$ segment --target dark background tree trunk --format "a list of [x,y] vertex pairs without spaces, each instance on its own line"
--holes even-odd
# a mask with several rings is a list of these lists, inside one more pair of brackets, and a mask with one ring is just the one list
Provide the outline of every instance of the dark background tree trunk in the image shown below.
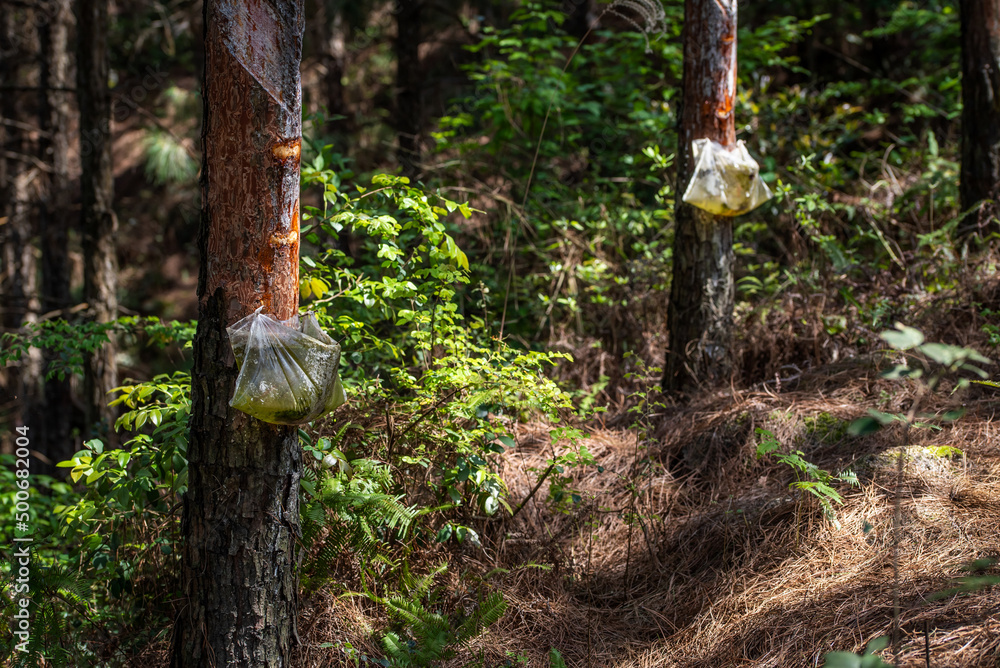
[[397,156],[404,175],[414,177],[419,170],[420,152],[419,138],[423,117],[422,98],[423,77],[419,54],[423,0],[396,0],[395,8],[396,14],[397,36],[394,44],[397,63],[395,119],[398,139],[398,149]]
[[[35,252],[36,230],[32,220],[30,203],[38,183],[43,177],[43,165],[33,157],[34,149],[29,140],[29,130],[36,125],[24,93],[10,91],[0,93],[0,115],[4,119],[0,157],[3,163],[0,173],[0,217],[6,218],[0,228],[0,251],[2,255],[2,274],[0,278],[0,304],[3,328],[8,331],[18,330],[24,323],[37,321],[39,306],[37,298],[38,265]],[[0,69],[0,86],[17,89],[30,83],[38,53],[37,33],[23,30],[35,20],[34,9],[26,7],[6,8],[0,15],[2,65]],[[41,354],[33,348],[16,364],[5,369],[4,420],[9,424],[34,428],[41,399]]]
[[711,214],[680,201],[694,170],[691,146],[693,140],[707,137],[727,146],[735,146],[734,104],[736,73],[736,0],[685,0],[683,96],[679,127],[679,154],[676,193],[673,274],[668,312],[669,348],[663,385],[667,391],[688,391],[699,385],[713,385],[729,379],[732,368],[732,316],[734,297],[732,219]]
[[[347,116],[347,109],[344,96],[343,79],[346,65],[348,29],[344,14],[344,2],[340,0],[324,0],[325,23],[323,33],[322,57],[327,71],[322,84],[327,111],[330,116]],[[329,121],[328,127],[333,130],[345,127],[345,119]]]
[[302,45],[303,7],[297,0],[208,0],[205,4],[206,55],[204,89],[201,255],[198,328],[195,341],[189,450],[189,485],[183,512],[183,590],[186,600],[175,626],[171,664],[176,667],[233,666],[276,667],[289,665],[297,608],[295,545],[300,532],[298,497],[302,463],[296,428],[264,423],[228,406],[238,372],[225,327],[261,306],[283,319],[296,313],[298,296],[299,157],[301,142],[301,98],[299,72]]
[[[39,158],[50,166],[47,182],[39,201],[39,223],[42,255],[40,309],[45,314],[62,311],[56,317],[67,317],[65,310],[71,306],[68,235],[72,196],[69,161],[71,96],[69,38],[72,15],[70,0],[52,0],[49,19],[39,24],[39,40],[41,49],[40,104],[41,125]],[[45,383],[43,411],[46,419],[40,421],[35,443],[53,464],[68,459],[76,449],[70,439],[73,404],[69,379],[52,378]],[[59,351],[48,351],[45,357],[47,367],[49,361]]]
[[[107,54],[108,0],[78,0],[78,29],[77,72],[81,146],[81,242],[84,259],[84,296],[89,305],[89,313],[95,322],[107,322],[117,317],[117,263],[115,240],[117,221],[112,208],[113,196],[113,181],[110,128],[111,112]],[[100,422],[99,434],[113,442],[113,411],[108,406],[107,392],[117,384],[117,370],[113,340],[88,357],[85,364],[84,392],[88,428],[93,429]]]
[[991,220],[995,219],[1000,208],[996,202],[1000,194],[1000,0],[960,0],[962,48],[962,134],[960,191],[961,207],[965,210],[984,200],[993,200],[966,217],[962,224],[963,231],[968,232],[982,227]]

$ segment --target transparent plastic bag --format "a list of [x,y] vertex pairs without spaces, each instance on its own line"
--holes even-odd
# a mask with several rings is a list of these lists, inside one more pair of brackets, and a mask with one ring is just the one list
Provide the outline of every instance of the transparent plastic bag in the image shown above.
[[749,154],[742,140],[737,142],[737,146],[731,151],[713,140],[704,138],[692,141],[692,150],[695,163],[695,171],[683,196],[683,201],[716,215],[737,216],[751,211],[772,197],[772,193],[759,175],[759,165]]
[[282,321],[259,310],[235,323],[227,329],[239,369],[235,392],[229,405],[264,421],[276,424],[301,424],[311,421],[343,404],[346,398],[339,375],[340,346],[323,331],[312,313]]

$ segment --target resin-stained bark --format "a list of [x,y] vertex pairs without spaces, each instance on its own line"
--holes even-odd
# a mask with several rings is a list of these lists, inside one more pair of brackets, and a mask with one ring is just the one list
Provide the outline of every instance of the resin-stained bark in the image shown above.
[[263,423],[228,406],[238,372],[225,327],[261,306],[285,320],[297,311],[298,286],[299,170],[301,120],[300,67],[303,5],[293,0],[206,0],[205,7],[206,56],[204,90],[201,255],[198,332],[195,340],[189,451],[189,488],[184,500],[183,592],[187,599],[175,627],[172,665],[179,667],[229,666],[288,667],[297,608],[294,548],[299,529],[298,491],[302,465],[296,428]]
[[708,137],[726,146],[735,146],[734,106],[736,82],[736,46],[737,0],[685,0],[683,93],[682,109],[679,125],[679,150],[672,286],[668,313],[669,347],[663,384],[667,391],[687,391],[698,385],[714,385],[728,379],[732,368],[731,344],[734,291],[732,236],[732,219],[718,217],[681,201],[680,196],[685,190],[694,170],[691,149],[692,140]]
[[962,136],[960,194],[962,209],[967,209],[984,200],[990,200],[979,210],[970,214],[961,227],[968,232],[995,218],[1000,210],[996,202],[1000,197],[1000,0],[962,0],[960,4],[962,47]]
[[[95,322],[107,322],[117,317],[117,280],[118,268],[116,250],[117,220],[112,209],[113,185],[110,126],[111,113],[107,55],[108,0],[81,0],[77,3],[78,41],[77,79],[80,115],[81,157],[81,238],[84,261],[84,295]],[[118,384],[114,345],[112,341],[86,357],[84,381],[88,428],[102,422],[105,438],[113,438],[114,411],[108,407],[107,392]]]

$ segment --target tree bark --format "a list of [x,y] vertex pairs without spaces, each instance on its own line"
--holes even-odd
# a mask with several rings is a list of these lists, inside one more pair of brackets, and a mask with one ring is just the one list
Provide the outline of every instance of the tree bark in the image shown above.
[[666,391],[687,392],[698,386],[712,386],[729,379],[732,371],[732,316],[734,301],[732,222],[730,218],[713,215],[680,200],[694,171],[691,145],[693,140],[707,137],[729,147],[735,146],[734,102],[736,79],[737,0],[685,0],[683,92],[682,107],[679,122],[679,154],[676,190],[673,274],[668,312],[669,347],[663,384]]
[[[344,94],[343,78],[345,74],[347,51],[347,39],[348,31],[344,15],[344,3],[340,0],[324,0],[324,8],[326,19],[322,32],[323,46],[322,57],[328,71],[322,82],[323,95],[326,101],[327,113],[331,116],[347,116],[347,111]],[[332,130],[344,127],[344,119],[328,121],[328,126]]]
[[[37,296],[36,230],[32,222],[30,207],[33,190],[42,176],[40,168],[28,160],[28,156],[33,150],[22,127],[0,123],[3,154],[0,169],[0,218],[6,219],[0,227],[0,248],[2,267],[0,286],[3,329],[10,331],[19,330],[25,323],[36,321],[39,307]],[[34,32],[24,33],[24,25],[30,25],[36,19],[32,8],[13,8],[0,14],[0,53],[3,59],[0,69],[0,85],[19,86],[29,80],[29,68],[33,66],[38,51]],[[6,405],[13,407],[4,417],[8,424],[34,427],[41,396],[40,375],[42,358],[37,349],[33,349],[15,366],[7,367],[5,375]],[[29,123],[33,120],[25,108],[24,96],[14,93],[0,95],[0,114],[3,118],[20,124]]]
[[423,0],[396,0],[395,8],[396,12],[397,35],[394,45],[397,64],[396,89],[396,111],[395,115],[398,144],[397,158],[402,168],[402,174],[414,178],[419,171],[420,153],[419,137],[423,115],[422,102],[422,92],[423,80],[419,54],[421,35],[421,17]]
[[1000,209],[996,201],[1000,198],[1000,0],[960,0],[962,55],[962,135],[960,189],[961,205],[964,211],[984,200],[991,200],[976,211],[970,213],[962,223],[962,231],[969,232],[984,227],[990,220],[995,220]]
[[[39,223],[42,253],[41,292],[40,299],[42,313],[66,310],[71,304],[68,244],[68,226],[72,197],[69,164],[69,150],[70,94],[64,90],[72,87],[70,76],[69,32],[72,15],[70,0],[51,0],[51,17],[38,25],[42,60],[40,81],[41,137],[39,144],[39,158],[50,166],[48,181],[39,201]],[[69,459],[75,450],[70,437],[73,405],[69,379],[52,378],[45,383],[43,412],[46,418],[40,421],[35,445],[54,463]],[[57,355],[59,351],[46,351],[46,364]],[[50,468],[49,473],[54,474],[58,469]]]
[[[77,9],[78,40],[77,65],[78,97],[80,114],[81,192],[81,238],[84,258],[84,295],[93,321],[103,323],[117,318],[117,262],[115,240],[117,232],[117,220],[113,211],[113,180],[110,125],[111,111],[107,56],[108,0],[78,0]],[[86,357],[84,387],[88,429],[96,428],[107,439],[113,441],[114,412],[109,406],[107,392],[118,384],[114,340]]]
[[298,496],[302,463],[296,428],[266,424],[228,406],[238,372],[225,327],[261,306],[283,320],[298,312],[299,163],[301,140],[301,98],[299,68],[302,45],[303,7],[299,0],[206,0],[205,5],[205,45],[202,198],[202,219],[200,236],[199,319],[195,341],[189,449],[189,485],[183,506],[183,591],[187,601],[178,618],[173,639],[172,667],[238,666],[269,667],[288,666],[295,629],[297,587],[294,556],[296,537],[300,534]]

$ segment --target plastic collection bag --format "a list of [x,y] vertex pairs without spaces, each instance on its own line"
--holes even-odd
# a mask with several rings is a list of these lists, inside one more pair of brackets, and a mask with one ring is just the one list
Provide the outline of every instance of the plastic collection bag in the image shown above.
[[692,141],[692,150],[695,163],[695,171],[683,196],[683,201],[716,215],[735,216],[749,212],[772,197],[772,193],[759,175],[759,165],[749,154],[742,140],[738,141],[736,147],[731,151],[713,140],[704,138]]
[[258,310],[227,328],[239,369],[235,392],[229,405],[264,421],[276,424],[301,424],[311,421],[343,404],[346,398],[338,371],[341,353],[339,344],[331,339],[319,326],[314,314],[310,313],[283,321]]

